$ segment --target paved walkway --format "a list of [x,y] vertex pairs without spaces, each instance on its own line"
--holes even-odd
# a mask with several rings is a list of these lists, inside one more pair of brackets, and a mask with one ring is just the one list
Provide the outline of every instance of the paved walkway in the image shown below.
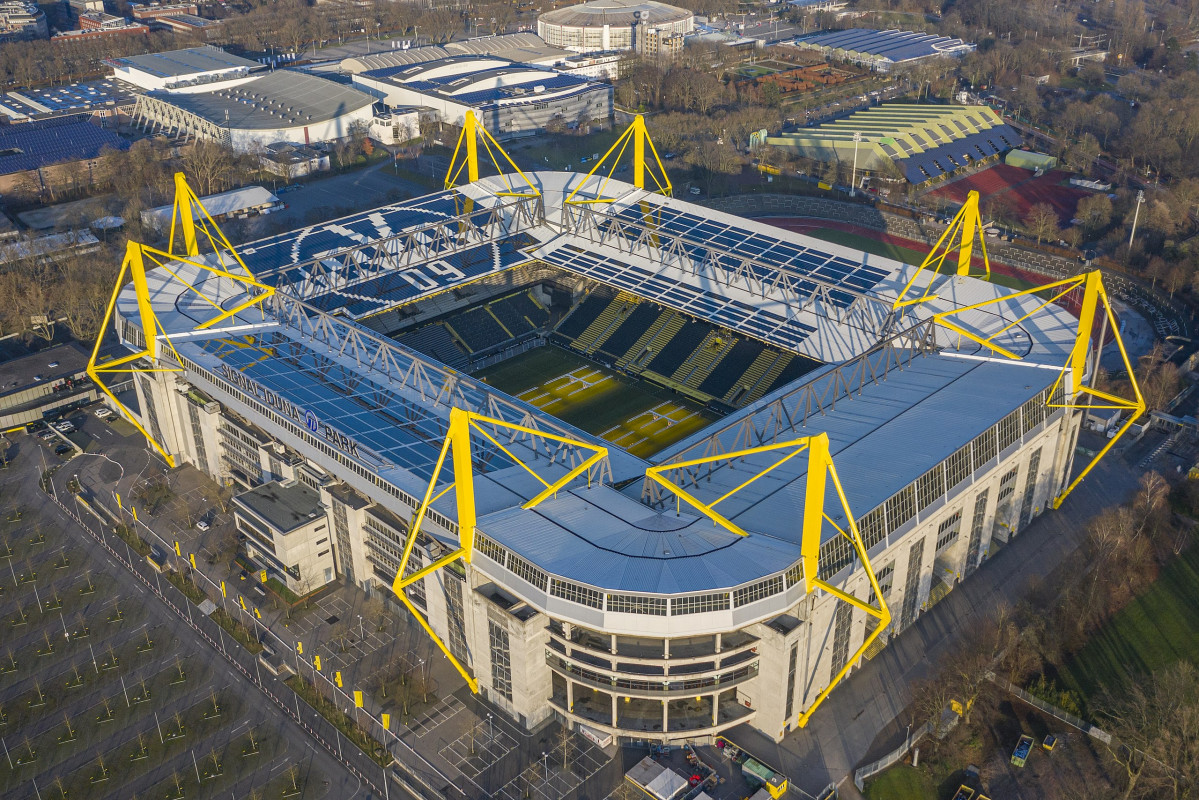
[[[928,675],[931,668],[965,629],[987,618],[1001,602],[1013,607],[1033,581],[1044,578],[1081,544],[1087,521],[1113,503],[1122,502],[1135,489],[1138,478],[1113,455],[1096,468],[1058,511],[1047,511],[901,635],[897,637],[873,660],[866,661],[818,710],[807,728],[791,733],[780,745],[748,727],[737,728],[731,737],[788,775],[794,788],[814,797],[830,783],[839,783],[870,755],[892,749],[904,735],[906,721],[902,716],[911,698],[911,686]],[[849,780],[840,787],[853,789]]]

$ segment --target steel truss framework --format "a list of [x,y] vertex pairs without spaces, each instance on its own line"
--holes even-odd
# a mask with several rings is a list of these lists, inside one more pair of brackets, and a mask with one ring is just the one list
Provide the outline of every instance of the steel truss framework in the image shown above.
[[[890,301],[815,277],[789,270],[785,267],[679,235],[656,227],[652,210],[646,212],[643,222],[633,222],[591,205],[574,206],[566,204],[563,208],[563,225],[565,230],[596,245],[616,248],[618,252],[641,256],[700,278],[742,289],[764,298],[771,296],[784,302],[797,313],[808,310],[842,324],[858,327],[880,337],[896,317]],[[855,299],[843,309],[832,302],[832,292],[851,295]],[[697,260],[687,249],[696,246],[704,248],[705,256]],[[764,271],[774,277],[762,278],[758,271]]]
[[[1082,289],[1078,330],[1073,347],[1054,385],[1047,396],[1053,397],[1058,387],[1068,382],[1065,402],[1049,406],[1069,409],[1120,410],[1129,412],[1128,418],[1116,433],[1054,500],[1053,507],[1058,509],[1066,498],[1146,410],[1146,405],[1135,376],[1135,372],[1119,333],[1119,327],[1098,269],[1084,274],[950,311],[935,314],[933,318],[940,325],[1008,359],[1021,360],[1019,356],[994,342],[995,338],[1070,294]],[[1133,400],[1128,400],[1084,383],[1089,359],[1095,372],[1109,325],[1130,381]],[[1043,302],[997,331],[986,334],[968,329],[954,320],[956,315],[1023,296],[1035,296]],[[1092,340],[1098,309],[1102,306],[1101,331],[1092,348]]]
[[342,291],[389,272],[411,268],[440,259],[462,248],[492,243],[536,227],[544,221],[544,206],[541,196],[514,196],[493,206],[475,209],[474,202],[464,196],[460,197],[464,210],[460,215],[406,230],[395,235],[306,260],[263,274],[264,280],[277,273],[303,273],[301,280],[281,279],[276,285],[278,290],[305,299],[330,291]]
[[[146,262],[164,270],[196,296],[213,307],[219,314],[195,327],[194,331],[206,331],[273,296],[273,288],[259,282],[212,219],[186,181],[183,173],[175,173],[175,191],[168,252],[130,241],[86,369],[88,375],[131,423],[137,428],[173,468],[175,461],[162,444],[146,431],[133,412],[117,399],[101,378],[102,374],[182,371],[182,360],[154,312],[146,277]],[[98,362],[99,353],[127,275],[132,279],[136,296],[144,349],[116,359]],[[169,266],[173,262],[188,265],[216,277],[226,279],[247,289],[247,299],[226,310],[216,298],[210,297]],[[203,234],[213,252],[200,260],[197,230]],[[183,239],[183,253],[175,252],[176,231]],[[174,364],[161,357],[165,352],[172,357]],[[186,336],[188,332],[177,332],[176,336]],[[149,367],[138,366],[145,359]]]
[[[567,197],[564,203],[568,206],[574,204],[579,205],[609,203],[615,199],[606,195],[605,191],[630,143],[633,144],[632,167],[634,187],[641,189],[646,188],[645,176],[649,176],[656,186],[656,192],[666,196],[672,196],[672,186],[664,167],[646,127],[643,116],[639,114],[605,154],[599,159],[581,182]],[[585,187],[610,159],[610,166],[595,191],[597,196],[576,199],[576,195]],[[645,157],[647,145],[657,167],[656,172]]]
[[[568,459],[568,453],[545,443],[550,436],[573,439],[578,432],[556,424],[554,419],[493,390],[485,384],[424,357],[347,320],[328,314],[280,291],[268,298],[263,307],[282,329],[289,329],[301,339],[329,349],[340,358],[353,360],[354,366],[386,381],[385,386],[392,391],[408,390],[420,404],[434,407],[463,409],[497,419],[507,424],[536,431],[536,435],[526,445],[551,461]],[[607,480],[611,477],[605,460],[604,465]]]
[[927,268],[936,273],[940,272],[948,256],[956,249],[957,253],[956,275],[968,276],[972,264],[974,240],[978,239],[983,260],[985,278],[989,279],[991,271],[984,238],[979,207],[979,192],[970,190],[966,201],[896,299],[893,306],[897,309],[934,300],[939,296],[932,294],[935,275],[931,278],[922,295],[915,299],[906,299],[920,273]]
[[[415,582],[458,560],[468,564],[472,562],[477,517],[474,490],[475,449],[472,445],[472,432],[478,434],[538,480],[545,488],[520,507],[526,510],[533,508],[585,474],[589,485],[603,473],[598,466],[607,460],[607,447],[535,430],[454,407],[450,413],[448,431],[423,500],[412,519],[392,590],[477,694],[478,682],[438,636],[408,597],[404,589]],[[447,493],[454,488],[459,546],[420,569],[406,575],[407,566],[426,513],[431,505]],[[512,435],[535,437],[591,454],[552,483],[548,482],[500,441],[501,429]],[[448,455],[452,458],[454,480],[434,496],[438,480]]]

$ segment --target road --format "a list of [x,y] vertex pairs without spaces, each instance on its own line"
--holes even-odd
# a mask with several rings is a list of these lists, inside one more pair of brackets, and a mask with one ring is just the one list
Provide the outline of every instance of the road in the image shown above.
[[[857,765],[900,744],[908,721],[902,716],[910,701],[912,685],[929,675],[931,668],[965,630],[987,619],[1000,603],[1014,607],[1033,582],[1050,574],[1082,541],[1087,520],[1113,504],[1123,501],[1136,486],[1137,477],[1114,455],[1097,467],[1058,511],[1046,511],[971,576],[888,645],[877,657],[864,663],[844,684],[836,689],[803,730],[791,733],[780,744],[745,726],[736,729],[730,737],[787,774],[794,788],[814,797],[830,783],[841,783]],[[841,785],[842,794],[855,795],[851,779]]]

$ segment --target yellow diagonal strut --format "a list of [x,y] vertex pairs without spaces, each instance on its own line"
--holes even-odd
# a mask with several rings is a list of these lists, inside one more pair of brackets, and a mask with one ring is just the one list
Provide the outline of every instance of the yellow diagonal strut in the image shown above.
[[[478,682],[432,628],[422,614],[408,598],[404,588],[459,560],[469,564],[473,557],[477,512],[475,506],[471,433],[476,432],[537,479],[545,488],[521,506],[524,510],[532,509],[586,473],[591,484],[591,470],[607,458],[608,452],[605,447],[541,431],[454,407],[450,413],[448,430],[424,497],[411,522],[392,590],[434,642],[460,673],[474,692],[478,691]],[[407,574],[408,564],[429,507],[452,487],[455,493],[459,546],[426,566]],[[590,455],[553,482],[546,481],[497,439],[494,432],[499,429],[588,451]],[[435,495],[435,490],[448,455],[453,461],[453,482]]]
[[[444,186],[447,190],[458,186],[464,168],[467,174],[467,182],[473,184],[480,179],[478,149],[482,144],[506,189],[495,193],[499,196],[538,197],[540,192],[493,137],[472,111],[468,110],[445,177]],[[504,163],[523,181],[524,186],[514,186],[509,177],[509,172]]]
[[[175,461],[162,444],[147,431],[135,414],[118,399],[102,380],[101,374],[182,371],[180,367],[164,366],[160,356],[164,347],[176,365],[182,361],[156,315],[147,277],[147,267],[157,268],[219,312],[216,316],[195,326],[194,330],[207,329],[260,303],[273,294],[273,288],[257,280],[191,189],[182,173],[175,174],[176,192],[167,251],[130,241],[85,371],[98,387],[173,468]],[[102,362],[98,361],[100,350],[127,278],[131,280],[137,303],[142,349],[132,354]],[[205,294],[200,281],[190,282],[179,275],[177,264],[189,265],[213,277],[227,279],[251,291],[245,300],[227,311],[218,300]],[[198,231],[203,234],[213,251],[205,260],[200,260]],[[183,240],[183,253],[174,252],[177,226]],[[149,362],[149,367],[136,366],[142,358]]]
[[[956,275],[968,276],[972,261],[974,242],[977,237],[983,259],[985,278],[990,279],[990,269],[979,208],[979,195],[977,191],[970,191],[966,201],[928,254],[896,298],[892,307],[897,309],[930,301],[938,297],[932,293],[936,273],[939,273],[951,252],[957,249],[957,262]],[[913,299],[907,297],[917,278],[926,269],[931,269],[933,273],[921,297]]]
[[[1117,432],[1053,501],[1053,507],[1057,508],[1145,411],[1146,407],[1134,370],[1119,332],[1119,327],[1099,270],[1083,274],[934,315],[934,320],[946,328],[1008,359],[1021,361],[1021,357],[995,342],[996,338],[1070,293],[1081,289],[1083,294],[1076,337],[1066,362],[1048,393],[1048,407],[1072,409],[1116,409],[1130,412],[1128,418]],[[1105,327],[1113,335],[1130,381],[1133,399],[1128,400],[1083,383],[1087,373],[1088,356],[1092,359],[1092,384],[1104,342],[1091,342],[1099,306],[1103,309]],[[988,334],[968,328],[966,324],[955,319],[958,315],[1025,296],[1035,296],[1042,302],[999,329]],[[1064,403],[1054,403],[1052,399],[1060,387],[1069,399]],[[1078,402],[1083,396],[1088,401],[1084,404]]]
[[[647,477],[668,490],[726,530],[744,536],[750,534],[715,510],[715,506],[744,489],[794,457],[806,452],[808,459],[800,543],[800,552],[806,594],[822,590],[878,619],[879,623],[811,705],[798,716],[797,725],[803,727],[832,690],[843,678],[890,623],[891,613],[884,599],[830,454],[827,433],[686,461],[647,468]],[[704,503],[667,476],[674,471],[731,461],[775,451],[782,453],[781,457],[714,501]],[[832,585],[819,576],[819,554],[825,523],[831,525],[839,535],[847,539],[864,568],[877,605],[873,606]],[[848,532],[837,525],[824,510],[829,482],[834,488],[841,510],[848,522]]]
[[[642,116],[637,114],[632,123],[602,157],[598,159],[590,171],[564,201],[568,204],[599,204],[612,202],[614,198],[606,196],[605,191],[630,143],[633,143],[633,184],[640,189],[646,188],[646,176],[650,178],[656,186],[654,191],[668,197],[672,195],[672,187],[661,159],[649,134]],[[576,198],[577,195],[606,164],[608,168],[601,181],[594,198]],[[653,169],[646,157],[647,146],[657,170]]]

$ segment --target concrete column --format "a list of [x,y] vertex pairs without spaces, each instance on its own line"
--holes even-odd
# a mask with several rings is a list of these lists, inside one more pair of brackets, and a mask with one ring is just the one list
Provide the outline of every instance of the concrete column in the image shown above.
[[718,653],[722,652],[722,633],[718,632],[715,637],[715,652]]
[[569,711],[573,712],[573,707],[574,703],[573,696],[573,681],[567,679],[567,707]]
[[617,727],[618,713],[618,698],[616,694],[611,694],[611,724],[613,727]]
[[668,729],[668,701],[664,699],[662,702],[662,729],[664,740]]
[[712,725],[715,726],[718,724],[718,715],[719,693],[712,694]]
[[610,651],[613,655],[617,653],[617,636],[614,634],[610,634]]
[[664,638],[664,658],[669,659],[670,657],[670,642],[669,638]]

